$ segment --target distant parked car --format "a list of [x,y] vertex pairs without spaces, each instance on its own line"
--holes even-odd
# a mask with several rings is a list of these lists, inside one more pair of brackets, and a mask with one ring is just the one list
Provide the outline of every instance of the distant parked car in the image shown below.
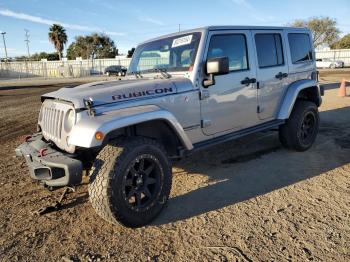
[[331,69],[338,68],[343,68],[344,66],[344,62],[340,60],[336,60],[328,58],[324,58],[320,59],[317,59],[316,62],[316,67],[319,68],[333,68]]
[[108,66],[105,70],[104,74],[108,76],[112,75],[125,76],[127,71],[127,68],[123,66],[117,65],[113,65],[115,66]]

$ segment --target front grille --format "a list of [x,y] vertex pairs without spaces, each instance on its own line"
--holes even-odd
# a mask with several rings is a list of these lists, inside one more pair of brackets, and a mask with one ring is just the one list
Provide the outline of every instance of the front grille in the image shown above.
[[73,105],[67,102],[60,101],[51,99],[46,99],[43,103],[40,112],[38,121],[38,125],[40,126],[43,136],[47,140],[52,141],[57,147],[68,152],[73,153],[75,149],[74,145],[69,145],[67,141],[68,141],[70,130],[68,133],[65,128],[65,122],[67,114],[71,109],[75,114]]
[[44,105],[43,104],[42,111],[42,116],[41,127],[43,134],[45,138],[57,143],[61,140],[62,134],[62,130],[64,114],[65,112],[62,110],[57,109],[52,107],[48,107]]

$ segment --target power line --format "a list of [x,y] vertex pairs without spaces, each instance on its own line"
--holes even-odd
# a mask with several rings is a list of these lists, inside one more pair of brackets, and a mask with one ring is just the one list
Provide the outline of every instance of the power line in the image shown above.
[[25,40],[24,40],[26,43],[27,49],[27,53],[28,59],[30,58],[29,45],[30,40],[29,39],[30,34],[29,36],[29,30],[25,29],[24,28],[25,34]]

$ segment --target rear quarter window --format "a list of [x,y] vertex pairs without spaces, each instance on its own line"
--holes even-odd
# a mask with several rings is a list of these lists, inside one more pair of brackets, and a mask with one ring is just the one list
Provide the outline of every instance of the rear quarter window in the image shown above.
[[290,51],[292,62],[293,64],[311,61],[313,60],[312,49],[310,38],[308,34],[304,33],[289,33],[288,36]]

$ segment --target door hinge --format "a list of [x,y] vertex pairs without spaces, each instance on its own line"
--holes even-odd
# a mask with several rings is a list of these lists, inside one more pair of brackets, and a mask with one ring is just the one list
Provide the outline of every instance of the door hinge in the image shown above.
[[209,90],[200,90],[199,96],[200,94],[200,100],[204,100],[210,97],[210,95]]
[[201,127],[204,128],[211,126],[211,120],[207,119],[202,119],[201,122]]

